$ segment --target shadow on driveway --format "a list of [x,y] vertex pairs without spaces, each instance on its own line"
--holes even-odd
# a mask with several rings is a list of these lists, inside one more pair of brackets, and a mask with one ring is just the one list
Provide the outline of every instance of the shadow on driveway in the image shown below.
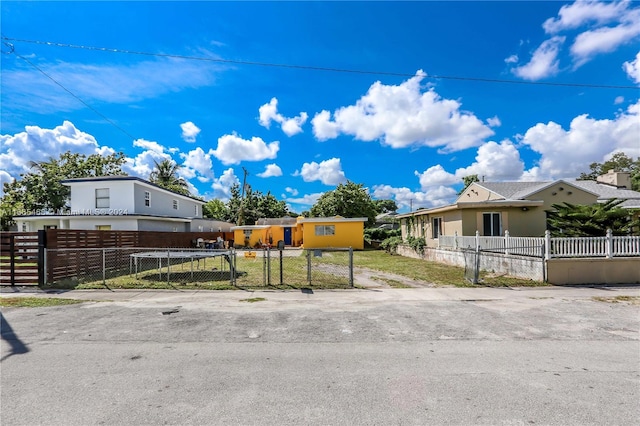
[[0,332],[1,338],[7,342],[11,346],[11,350],[5,355],[0,359],[0,363],[1,362],[13,355],[29,353],[30,349],[20,340],[4,317],[0,311]]

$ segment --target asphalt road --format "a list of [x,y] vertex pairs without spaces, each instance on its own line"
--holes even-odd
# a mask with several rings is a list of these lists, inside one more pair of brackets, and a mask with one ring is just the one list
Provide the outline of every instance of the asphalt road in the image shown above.
[[[78,305],[42,308],[4,308],[2,314],[0,417],[1,425],[155,425],[234,424],[457,425],[636,425],[640,416],[640,306],[612,299],[622,295],[640,296],[640,289],[539,288],[531,289],[409,289],[328,291],[311,293],[287,292],[207,292],[75,291],[64,294],[38,294],[42,297],[66,297],[94,300]],[[254,297],[266,299],[253,303],[242,300]]]

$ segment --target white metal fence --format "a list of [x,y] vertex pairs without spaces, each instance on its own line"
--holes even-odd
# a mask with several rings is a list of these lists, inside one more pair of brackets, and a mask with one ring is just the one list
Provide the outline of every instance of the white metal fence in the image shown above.
[[456,249],[469,248],[479,248],[485,251],[493,251],[516,255],[551,258],[598,257],[631,257],[640,256],[640,236],[613,236],[610,230],[604,237],[550,237],[548,230],[544,237],[511,237],[506,230],[505,236],[495,237],[480,236],[477,231],[475,236],[439,236],[438,247]]

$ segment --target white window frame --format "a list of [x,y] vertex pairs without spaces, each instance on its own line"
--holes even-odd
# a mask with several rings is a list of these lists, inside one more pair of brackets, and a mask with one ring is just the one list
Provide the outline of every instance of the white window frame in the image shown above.
[[198,206],[196,203],[194,206],[194,212],[195,216],[198,216],[199,212],[198,214],[199,211]]
[[335,234],[335,225],[315,225],[315,226],[314,230],[315,236],[334,236]]
[[[502,236],[502,212],[482,212],[482,222],[483,236]],[[485,233],[485,216],[490,215],[490,221],[491,227],[489,235]],[[494,215],[498,216],[498,231],[496,234],[494,227]]]
[[146,207],[150,207],[150,203],[151,197],[150,191],[144,191],[144,204]]
[[173,199],[172,204],[173,211],[174,210],[179,210],[179,201],[177,199]]
[[432,235],[432,239],[438,239],[441,234],[442,236],[442,230],[443,218],[439,216],[440,217],[432,217],[431,223],[432,227],[431,231]]

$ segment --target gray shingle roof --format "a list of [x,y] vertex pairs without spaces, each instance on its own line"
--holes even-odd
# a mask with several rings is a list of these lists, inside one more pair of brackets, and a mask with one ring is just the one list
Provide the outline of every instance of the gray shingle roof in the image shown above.
[[522,199],[521,193],[528,194],[535,191],[538,188],[549,184],[549,182],[477,182],[477,184],[507,199]]
[[[586,181],[563,179],[563,181],[590,192],[598,195],[598,200],[603,201],[613,199],[623,199],[628,200],[620,205],[627,208],[640,208],[640,192],[627,189],[623,189],[594,181]],[[521,200],[554,182],[548,181],[546,182],[477,182],[476,184],[481,186],[503,197],[508,200]]]

